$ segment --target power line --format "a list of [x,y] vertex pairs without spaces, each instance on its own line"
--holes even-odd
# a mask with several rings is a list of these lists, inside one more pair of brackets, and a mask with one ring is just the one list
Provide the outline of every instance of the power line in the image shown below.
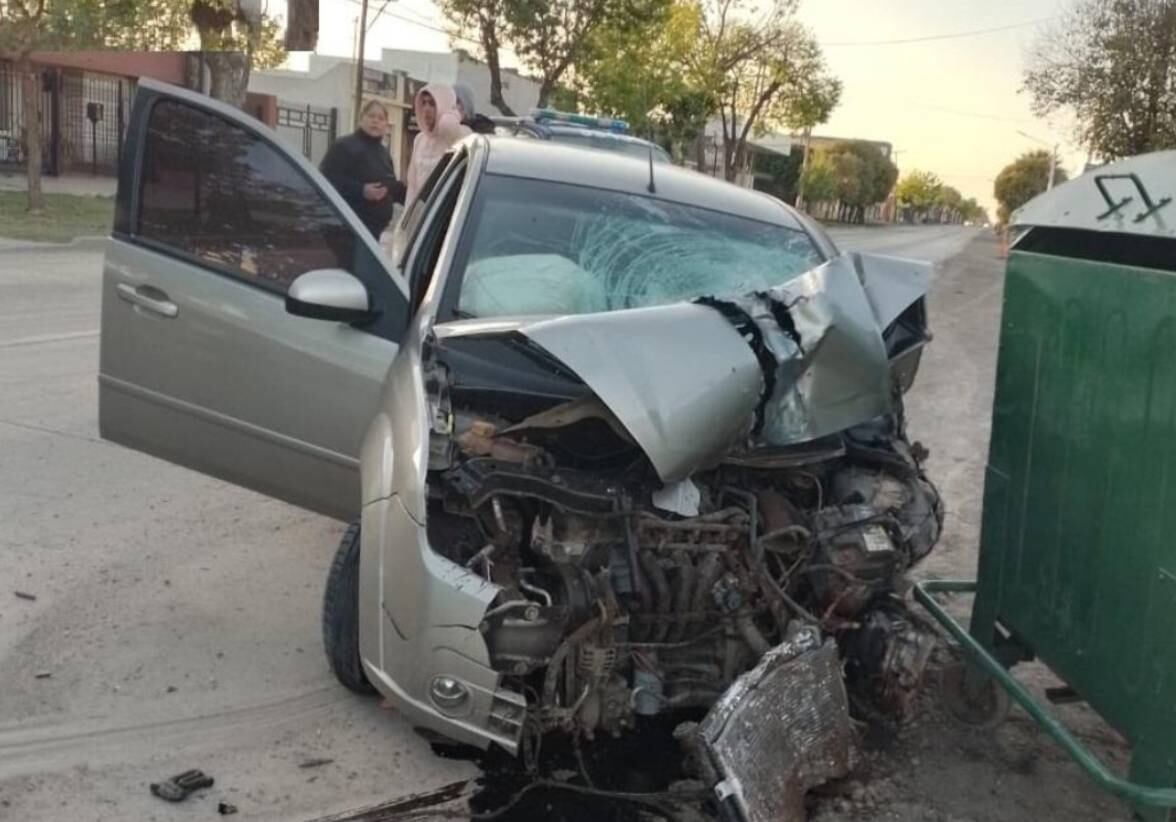
[[883,46],[913,44],[971,37],[1001,32],[1034,26],[1055,19],[1051,16],[1003,26],[912,38],[870,41],[857,41],[825,42],[819,43],[823,47]]

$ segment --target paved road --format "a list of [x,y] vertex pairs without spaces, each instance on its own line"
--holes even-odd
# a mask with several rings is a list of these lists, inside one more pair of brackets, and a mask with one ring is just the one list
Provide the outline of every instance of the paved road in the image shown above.
[[[100,441],[96,433],[96,380],[100,255],[92,252],[0,253],[0,569],[0,819],[183,819],[212,816],[217,800],[228,799],[254,819],[302,819],[451,783],[474,775],[468,764],[437,759],[398,717],[336,686],[321,655],[318,619],[323,580],[341,528],[336,523]],[[837,242],[848,248],[946,260],[976,233],[966,228],[917,228],[836,230]],[[946,378],[967,366],[968,348],[947,343],[918,392],[935,400],[939,440],[952,443],[946,425],[983,409],[983,392],[962,392]],[[207,797],[173,808],[148,795],[148,782],[196,766],[218,779]],[[991,280],[984,287],[955,283],[935,301],[945,311],[993,310],[999,291]],[[948,471],[975,464],[975,443],[961,442],[939,458]],[[315,769],[299,767],[310,759],[334,760]],[[17,590],[37,596],[35,602],[15,597]],[[986,380],[987,371],[962,371]]]
[[852,227],[834,226],[828,232],[840,249],[846,250],[922,259],[938,262],[948,260],[960,252],[982,229],[959,226],[896,226],[878,227],[874,226]]

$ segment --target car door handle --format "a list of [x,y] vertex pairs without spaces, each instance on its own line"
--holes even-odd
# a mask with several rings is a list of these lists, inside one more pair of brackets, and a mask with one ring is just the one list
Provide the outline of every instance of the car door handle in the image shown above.
[[117,286],[117,295],[125,301],[167,318],[175,318],[178,314],[178,308],[175,303],[171,302],[165,293],[150,286],[142,285],[137,287],[120,282]]

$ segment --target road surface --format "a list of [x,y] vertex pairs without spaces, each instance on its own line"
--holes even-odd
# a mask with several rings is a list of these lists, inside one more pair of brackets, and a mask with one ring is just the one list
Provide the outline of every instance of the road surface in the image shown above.
[[[396,715],[339,687],[326,668],[318,634],[322,586],[342,525],[100,441],[95,423],[101,254],[74,251],[0,252],[0,658],[0,820],[172,820],[213,817],[218,801],[235,803],[247,819],[303,820],[475,777],[472,764],[439,759]],[[931,315],[937,332],[910,403],[911,435],[932,445],[931,471],[944,488],[951,515],[942,546],[926,565],[931,573],[972,573],[1001,287],[994,243],[972,228],[906,227],[834,230],[835,240],[845,248],[938,260]],[[993,738],[955,737],[939,729],[902,749],[897,776],[878,766],[880,785],[901,784],[902,793],[877,805],[910,810],[896,819],[1105,820],[1107,802],[1023,722]],[[148,783],[191,768],[202,768],[217,779],[213,789],[176,807],[149,796]],[[820,809],[824,819],[877,818],[830,801]],[[1028,766],[1017,750],[1041,752]]]

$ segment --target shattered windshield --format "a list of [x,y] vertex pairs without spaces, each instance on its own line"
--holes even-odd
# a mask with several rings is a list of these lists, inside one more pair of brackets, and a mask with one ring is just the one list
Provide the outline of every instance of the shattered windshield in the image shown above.
[[584,314],[664,304],[711,295],[737,294],[760,290],[783,283],[823,262],[819,251],[803,231],[639,195],[545,181],[488,175],[482,180],[472,220],[472,241],[464,257],[464,275],[457,309],[462,316],[475,317],[546,314]]

